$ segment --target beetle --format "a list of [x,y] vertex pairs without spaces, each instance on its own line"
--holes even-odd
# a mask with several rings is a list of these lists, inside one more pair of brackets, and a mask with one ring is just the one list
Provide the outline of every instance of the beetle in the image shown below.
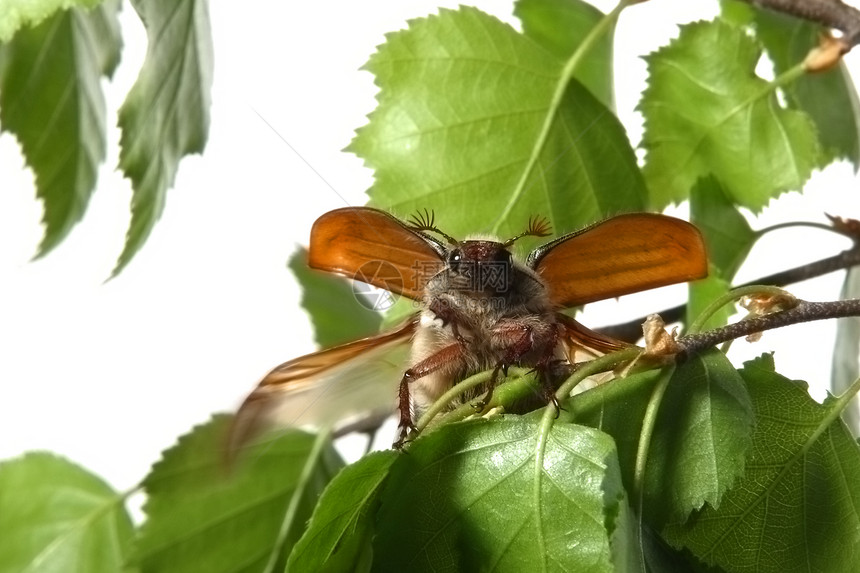
[[589,329],[561,311],[587,303],[707,276],[707,258],[701,233],[689,222],[663,215],[646,213],[622,214],[562,236],[534,249],[523,262],[516,259],[510,249],[521,237],[546,237],[551,233],[547,221],[533,218],[522,233],[503,241],[486,236],[457,240],[437,228],[432,212],[425,211],[404,222],[385,211],[366,207],[348,207],[324,213],[312,226],[307,263],[313,268],[353,278],[416,301],[417,310],[399,326],[380,334],[296,358],[271,370],[241,405],[234,422],[231,444],[242,444],[268,423],[287,425],[333,425],[355,417],[384,415],[399,411],[399,436],[395,446],[403,445],[418,416],[458,381],[483,370],[492,370],[490,381],[462,399],[483,395],[485,404],[499,379],[511,365],[528,366],[536,371],[547,399],[554,400],[551,367],[559,362],[572,362],[577,349],[601,355],[628,345]]

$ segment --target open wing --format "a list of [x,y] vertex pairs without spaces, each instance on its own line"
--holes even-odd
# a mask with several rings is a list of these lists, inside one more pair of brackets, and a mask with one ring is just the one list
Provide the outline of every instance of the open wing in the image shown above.
[[557,313],[556,318],[564,327],[563,342],[567,347],[572,361],[579,360],[579,355],[584,353],[583,358],[587,359],[630,347],[628,343],[613,338],[592,330],[586,327],[574,319],[561,313]]
[[336,273],[415,299],[420,299],[427,280],[442,268],[442,260],[429,241],[386,212],[366,207],[350,207],[327,212],[316,220],[311,231],[308,264],[313,268]]
[[419,321],[417,315],[395,330],[296,358],[277,367],[267,374],[241,406],[235,417],[228,441],[229,452],[234,452],[267,427],[331,426],[336,427],[361,419],[388,415],[394,412],[398,385],[405,369],[410,347],[410,342]]
[[580,231],[562,237],[539,248],[530,255],[528,263],[543,279],[548,287],[550,300],[560,307],[564,308],[685,281],[702,278],[707,275],[707,258],[703,240],[698,230],[690,223],[664,215],[640,213],[617,216]]

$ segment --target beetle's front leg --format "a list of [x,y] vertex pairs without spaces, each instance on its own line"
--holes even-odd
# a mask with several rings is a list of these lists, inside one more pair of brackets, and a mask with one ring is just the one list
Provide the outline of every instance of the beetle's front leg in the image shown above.
[[458,371],[463,367],[465,352],[463,343],[457,342],[444,347],[410,367],[404,374],[401,380],[398,395],[400,436],[393,446],[396,450],[402,447],[410,430],[416,429],[413,418],[411,394],[409,384],[432,373],[440,371]]

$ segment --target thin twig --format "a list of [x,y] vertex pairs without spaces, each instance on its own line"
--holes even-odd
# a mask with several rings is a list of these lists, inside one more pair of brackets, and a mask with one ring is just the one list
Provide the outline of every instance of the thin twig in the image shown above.
[[849,299],[844,300],[825,302],[813,302],[798,300],[798,305],[790,309],[750,318],[722,327],[696,334],[680,336],[677,341],[683,348],[683,352],[679,359],[697,353],[726,341],[785,326],[811,321],[854,316],[860,316],[860,299]]
[[[733,288],[765,284],[777,286],[784,286],[826,274],[832,272],[849,268],[856,265],[860,265],[860,245],[833,256],[773,274],[739,285]],[[623,341],[632,342],[642,337],[642,326],[645,316],[628,322],[597,328],[601,333]],[[679,305],[657,313],[668,323],[676,322],[684,319],[685,305]]]
[[758,6],[821,24],[829,28],[840,30],[843,34],[843,39],[847,46],[852,47],[860,42],[860,11],[853,7],[845,4],[840,0],[744,0],[745,2]]

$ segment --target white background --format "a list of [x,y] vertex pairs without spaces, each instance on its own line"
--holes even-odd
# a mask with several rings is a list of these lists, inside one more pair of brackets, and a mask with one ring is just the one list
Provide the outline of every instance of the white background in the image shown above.
[[[86,216],[61,246],[42,260],[30,261],[41,238],[41,206],[34,198],[33,175],[24,166],[15,139],[4,133],[0,142],[0,460],[39,448],[57,452],[95,471],[120,490],[134,486],[176,437],[216,412],[233,410],[265,371],[288,358],[314,350],[309,324],[299,305],[299,292],[285,263],[297,244],[304,243],[313,220],[328,209],[361,204],[373,177],[355,156],[341,152],[375,104],[372,75],[359,69],[389,32],[453,2],[404,1],[231,3],[214,0],[211,7],[216,63],[211,132],[205,154],[183,160],[163,217],[145,247],[118,278],[105,283],[124,242],[131,187],[116,170],[118,133],[112,128],[107,160]],[[616,54],[617,108],[635,143],[641,136],[641,118],[633,110],[644,83],[645,63],[639,58],[677,34],[677,23],[713,15],[718,3],[662,0],[633,7],[621,17]],[[823,211],[860,218],[857,181],[849,165],[838,165],[815,175],[804,196],[792,192],[752,223],[757,228],[783,220],[824,220]],[[778,369],[789,376],[827,383],[834,323],[799,326],[769,334],[758,345],[736,344],[740,359],[775,349]],[[738,280],[746,280],[837,252],[845,243],[819,231],[781,232],[763,241]],[[122,16],[125,47],[120,68],[107,88],[110,123],[134,79],[145,54],[145,32],[128,4]],[[581,320],[592,327],[630,319],[681,301],[683,289],[670,290],[646,305],[626,300],[594,304]],[[792,287],[799,296],[820,300],[837,299],[842,273]],[[484,1],[477,6],[517,26],[510,2]],[[847,57],[858,78],[858,55]],[[612,2],[594,3],[607,11]]]

